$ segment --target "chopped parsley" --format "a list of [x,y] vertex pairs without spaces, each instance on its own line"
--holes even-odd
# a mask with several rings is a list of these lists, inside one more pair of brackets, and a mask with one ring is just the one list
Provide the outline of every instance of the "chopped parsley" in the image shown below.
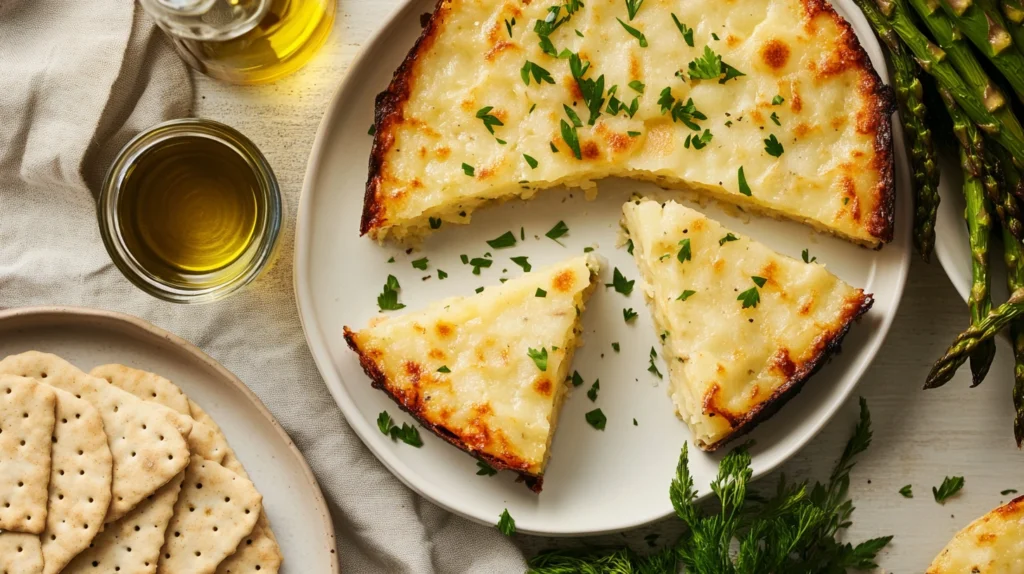
[[482,286],[475,289],[475,293],[479,294],[480,293],[481,293],[486,289]]
[[596,402],[598,395],[600,389],[599,380],[595,380],[595,382],[587,392],[587,396],[592,402]]
[[649,356],[649,366],[647,370],[658,377],[659,379],[663,378],[662,374],[656,366],[655,361],[658,355],[654,347],[652,347]]
[[523,154],[525,160],[532,169],[536,169],[539,164],[537,160],[529,155]]
[[753,194],[746,180],[743,167],[741,165],[738,170],[738,180],[739,192],[744,195],[749,197]]
[[[605,80],[603,74],[596,79],[583,77],[590,68],[590,62],[583,63],[578,54],[569,54],[569,64],[571,73],[576,82],[583,99],[589,111],[588,125],[593,125],[600,114],[601,109],[604,104],[604,88]],[[642,44],[646,43],[645,39]]]
[[772,112],[770,116],[770,118],[777,126],[781,126],[781,123],[776,112]]
[[557,147],[555,146],[553,142],[549,142],[550,148],[553,153],[559,153],[559,151]]
[[379,415],[377,421],[378,427],[383,434],[387,435],[392,427],[393,426],[393,422],[388,412],[383,410]]
[[750,278],[754,281],[755,286],[741,293],[737,298],[737,300],[742,301],[742,309],[757,307],[760,301],[760,297],[758,287],[763,287],[766,282],[766,279],[761,277],[754,276]]
[[399,310],[406,306],[398,302],[398,294],[400,287],[398,280],[393,275],[389,275],[383,288],[382,293],[378,296],[377,300],[380,311]]
[[735,235],[730,232],[725,235],[724,237],[719,240],[719,245],[722,246],[728,242],[736,241],[739,239]]
[[645,0],[625,0],[629,20],[632,21],[636,15]]
[[562,244],[557,240],[569,232],[569,228],[564,222],[560,220],[556,225],[544,235],[557,243]]
[[[633,418],[632,420],[633,422],[633,426],[638,426],[638,424],[637,419]],[[648,535],[648,537],[645,537],[645,539],[650,537],[652,535]],[[654,534],[655,538],[657,537],[657,534]],[[650,541],[649,544],[651,544],[653,545]]]
[[516,533],[515,520],[510,515],[506,507],[499,517],[497,528],[500,532],[506,536],[511,536]]
[[899,494],[906,498],[913,498],[912,485],[908,484],[899,489]]
[[411,265],[415,268],[421,270],[426,270],[428,265],[428,258],[424,257],[425,258],[418,259],[411,262]]
[[634,249],[634,245],[632,239],[628,239],[626,244],[627,248],[627,252],[631,255],[633,254]]
[[613,282],[605,285],[607,287],[612,287],[619,293],[628,296],[631,294],[634,286],[635,280],[627,280],[616,267],[613,272]]
[[517,241],[515,236],[510,230],[500,236],[494,239],[486,241],[489,246],[496,249],[511,247],[516,245]]
[[619,351],[620,353],[620,344],[617,342],[612,342],[611,345],[614,351],[618,353]]
[[1018,491],[1015,489],[1007,489],[1000,492],[1000,494],[1004,496],[1010,494],[1016,494]]
[[460,258],[463,264],[467,264],[469,263],[469,259],[466,254],[462,254],[461,253]]
[[680,247],[677,257],[680,263],[691,260],[691,242],[689,238],[681,240],[679,243]]
[[483,258],[474,258],[469,261],[469,263],[473,268],[472,273],[475,275],[480,275],[480,268],[488,268],[492,266],[493,262],[491,259]]
[[367,134],[371,136],[375,135],[376,131],[375,125],[371,124],[371,125],[368,130]]
[[539,351],[532,348],[528,348],[528,355],[534,362],[540,371],[545,372],[548,365],[548,350],[543,346]]
[[629,322],[634,320],[638,315],[632,308],[623,309],[623,315],[625,322]]
[[535,297],[541,298],[545,298],[548,292],[538,287],[535,293]]
[[694,47],[693,33],[694,34],[693,29],[682,23],[673,12],[671,15],[674,22],[679,31],[682,35],[687,45],[691,47]]
[[584,125],[582,121],[576,113],[571,107],[566,104],[563,104],[563,108],[571,122],[574,127],[578,128]]
[[532,266],[528,261],[528,256],[517,256],[510,259],[519,266],[526,272],[531,272]]
[[429,220],[429,224],[430,228],[435,230],[441,227],[442,220],[440,218],[430,217]]
[[694,80],[705,79],[710,80],[717,79],[720,84],[724,84],[731,79],[746,75],[734,67],[722,61],[721,57],[714,52],[709,46],[705,46],[702,56],[692,61],[688,64],[688,69],[689,77]]
[[811,263],[816,261],[818,259],[815,257],[811,257],[809,254],[809,250],[807,249],[803,249],[802,252],[802,258],[805,263]]
[[578,29],[574,29],[575,34],[579,37],[582,38],[584,38],[584,36]]
[[574,371],[571,380],[573,386],[578,387],[583,384],[584,380],[579,374],[578,371]]
[[645,84],[637,80],[633,80],[628,83],[628,86],[635,91],[643,95],[645,88]]
[[387,262],[388,263],[394,263],[395,261],[395,259],[392,255]]
[[478,468],[476,475],[481,476],[493,476],[497,474],[497,470],[490,465],[486,462],[482,460],[478,460],[476,463]]
[[635,97],[628,107],[623,102],[613,95],[611,95],[608,100],[608,104],[605,110],[605,112],[615,117],[624,111],[631,119],[639,109],[639,96]]
[[777,95],[772,99],[771,104],[777,106],[777,105],[781,105],[785,100],[781,95]]
[[487,106],[482,108],[476,112],[476,118],[481,119],[489,133],[494,134],[494,126],[504,126],[503,122],[498,118],[490,113],[494,106]]
[[475,168],[467,163],[463,163],[462,166],[463,172],[464,170],[465,175],[473,177],[475,173]]
[[658,103],[661,108],[662,113],[671,112],[672,121],[678,121],[695,131],[700,131],[700,126],[693,120],[706,120],[707,116],[697,109],[691,97],[684,105],[681,101],[677,101],[672,94],[670,87],[666,87],[660,94]]
[[584,414],[587,423],[597,430],[605,430],[607,419],[601,409],[597,408]]
[[513,17],[511,20],[511,22],[507,19],[504,20],[505,25],[507,30],[507,32],[510,38],[512,37],[512,28],[516,23],[516,19]]
[[704,133],[697,135],[688,135],[684,143],[685,148],[689,149],[692,145],[694,149],[699,150],[703,149],[712,140],[713,136],[709,129],[704,129]]
[[965,482],[964,477],[960,476],[951,477],[947,476],[939,487],[933,487],[932,490],[935,501],[942,504],[948,499],[958,493],[963,487]]
[[766,283],[767,279],[762,277],[756,276],[752,276],[751,278],[755,284],[759,287],[763,287]]
[[681,294],[676,300],[681,301],[685,301],[696,293],[696,291],[692,290],[684,290]]
[[530,79],[532,75],[534,81],[539,84],[545,82],[551,84],[555,83],[551,75],[547,70],[533,62],[526,60],[521,70],[521,77],[524,83],[528,86],[530,85]]
[[[579,139],[576,127],[567,123],[564,119],[560,121],[561,135],[563,139],[569,147],[577,159],[582,159],[582,155],[580,147]],[[552,142],[551,146],[553,151],[556,153],[559,152]]]
[[638,131],[627,131],[627,135],[630,137],[636,137],[642,134]]
[[771,134],[769,138],[764,140],[766,152],[774,157],[780,157],[784,151],[783,145],[779,142],[774,134]]
[[400,440],[407,444],[419,448],[424,444],[416,428],[404,422],[401,427],[396,426],[387,411],[382,411],[379,415],[377,421],[378,427],[382,434],[390,436],[393,441]]
[[446,374],[451,372],[449,368],[446,366],[441,366],[441,367],[437,369],[437,372]]
[[637,39],[641,48],[645,48],[649,46],[646,38],[642,32],[630,26],[620,19],[616,18],[623,28],[632,36]]

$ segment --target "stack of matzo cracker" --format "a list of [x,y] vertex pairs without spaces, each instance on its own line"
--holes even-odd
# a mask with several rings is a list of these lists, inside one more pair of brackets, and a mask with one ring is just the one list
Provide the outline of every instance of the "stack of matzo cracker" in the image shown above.
[[86,374],[57,356],[33,351],[0,360],[0,574],[112,573],[131,574],[276,574],[283,559],[262,507],[262,500],[214,420],[170,381],[156,375],[118,365],[103,365]]

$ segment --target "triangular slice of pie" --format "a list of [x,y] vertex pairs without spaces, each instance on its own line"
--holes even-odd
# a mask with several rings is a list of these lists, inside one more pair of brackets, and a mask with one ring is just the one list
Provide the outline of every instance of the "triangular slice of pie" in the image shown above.
[[646,179],[668,188],[686,188],[766,214],[795,220],[874,248],[892,238],[894,203],[892,131],[893,96],[877,75],[850,25],[826,2],[779,0],[645,2],[556,0],[508,1],[440,0],[419,39],[376,102],[375,131],[360,231],[373,237],[414,238],[448,223],[468,223],[473,210],[488,201],[531,196],[538,190],[558,186],[593,188],[595,180],[610,176]]
[[423,425],[448,442],[499,469],[516,470],[532,489],[539,492],[575,348],[581,344],[580,318],[586,302],[596,283],[599,264],[595,258],[587,254],[485,289],[476,295],[440,301],[421,311],[393,317],[380,317],[358,333],[345,326],[345,336],[375,387],[380,388]]
[[1024,562],[1024,497],[1019,497],[993,510],[974,521],[957,533],[954,537],[932,562],[925,574],[1005,574],[1021,572]]
[[671,396],[678,414],[689,426],[697,447],[711,451],[748,430],[780,408],[836,350],[853,321],[871,307],[872,297],[848,285],[817,263],[791,259],[728,229],[698,212],[674,202],[662,204],[651,200],[635,200],[624,204],[624,223],[641,276],[644,290],[658,333],[664,342],[662,354],[667,365]]

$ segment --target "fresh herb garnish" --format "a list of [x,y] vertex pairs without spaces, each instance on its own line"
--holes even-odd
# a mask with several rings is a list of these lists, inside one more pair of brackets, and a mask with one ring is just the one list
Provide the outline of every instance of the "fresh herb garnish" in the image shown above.
[[476,118],[481,119],[489,133],[494,134],[494,126],[504,126],[503,122],[498,118],[490,113],[494,106],[487,106],[482,108],[476,112]]
[[809,254],[809,250],[807,249],[803,249],[802,252],[802,258],[805,263],[811,263],[816,261],[818,259],[815,257],[811,257]]
[[442,221],[440,218],[430,217],[429,220],[429,224],[430,228],[435,230],[441,227]]
[[377,421],[378,427],[381,432],[386,435],[389,434],[390,429],[394,426],[391,418],[387,411],[382,411],[379,415]]
[[578,371],[574,371],[571,378],[571,382],[574,387],[579,387],[584,382],[583,378],[579,375]]
[[483,258],[474,258],[469,261],[469,263],[473,268],[472,273],[475,275],[480,275],[481,268],[488,268],[492,266],[493,262],[491,259]]
[[465,175],[473,177],[475,173],[475,168],[467,163],[463,163],[462,166],[463,172],[464,170]]
[[913,498],[912,485],[907,484],[897,491],[904,497],[907,498]]
[[717,79],[721,85],[725,83],[729,80],[746,75],[734,67],[722,61],[721,57],[712,50],[709,46],[705,46],[702,56],[691,61],[688,65],[689,78],[697,80],[702,79]]
[[780,95],[775,95],[771,102],[772,105],[780,105],[786,100]]
[[562,244],[557,240],[567,234],[569,230],[568,226],[564,222],[560,220],[556,225],[544,235],[557,243]]
[[397,279],[393,275],[389,275],[383,288],[382,292],[377,299],[380,311],[399,310],[406,306],[398,302],[398,293],[401,288]]
[[[583,63],[578,54],[572,53],[569,58],[569,64],[571,73],[576,82],[583,99],[589,111],[588,125],[593,125],[600,114],[601,109],[604,104],[604,90],[605,80],[603,74],[595,80],[591,78],[583,78],[590,67],[590,62]],[[645,44],[646,40],[640,43]]]
[[507,19],[504,20],[505,25],[507,30],[507,32],[510,38],[512,37],[512,28],[516,23],[516,19],[513,17],[511,20],[511,22]]
[[585,414],[585,420],[594,428],[598,430],[605,430],[607,419],[601,409],[597,408]]
[[605,110],[609,115],[616,116],[623,112],[631,118],[635,115],[639,108],[639,96],[635,97],[628,107],[616,97],[612,95],[608,99],[608,104]]
[[592,402],[596,402],[598,395],[600,389],[599,380],[595,380],[595,382],[587,392],[587,396]]
[[636,137],[642,134],[638,131],[627,131],[627,135],[630,137]]
[[629,322],[635,319],[639,315],[631,308],[624,308],[623,311],[624,322]]
[[674,22],[679,31],[682,35],[687,45],[691,47],[694,47],[693,33],[694,34],[693,29],[682,23],[673,12],[671,15]]
[[535,297],[541,298],[545,298],[548,292],[538,287],[535,293]]
[[536,169],[539,163],[536,159],[526,154],[522,154],[525,160],[532,169]]
[[614,351],[618,353],[619,351],[620,353],[620,344],[617,342],[612,342],[611,345]]
[[482,460],[478,460],[476,463],[478,468],[476,475],[481,476],[493,476],[497,474],[497,470],[490,465],[486,462]]
[[378,428],[384,434],[390,436],[393,441],[400,440],[406,444],[418,448],[424,444],[416,428],[404,422],[401,427],[395,425],[390,416],[386,411],[382,411],[377,420]]
[[500,532],[506,536],[513,536],[516,532],[515,521],[510,515],[506,507],[499,517],[497,528]]
[[463,254],[461,254],[460,257],[461,261],[463,264],[467,264],[469,263],[469,259],[467,255]]
[[643,95],[645,88],[645,84],[637,80],[633,80],[628,83],[628,86],[635,91]]
[[446,374],[451,372],[449,368],[445,365],[444,365],[437,369],[437,372],[441,373]]
[[388,263],[395,263],[395,259],[392,255],[387,262]]
[[739,192],[743,195],[750,197],[753,194],[746,180],[743,167],[741,166],[738,170],[738,180]]
[[633,20],[644,1],[645,0],[625,0],[629,20],[632,21]]
[[371,124],[371,125],[368,130],[367,134],[371,136],[375,135],[376,132],[375,125]]
[[681,294],[676,300],[681,301],[685,301],[696,293],[696,291],[692,290],[684,290]]
[[426,270],[429,262],[428,258],[424,257],[425,258],[418,259],[411,262],[411,265],[415,268],[421,270]]
[[684,143],[684,147],[688,149],[692,145],[694,149],[699,150],[703,149],[712,140],[713,136],[709,129],[704,129],[703,133],[698,135],[688,135]]
[[752,276],[751,278],[755,284],[759,287],[763,287],[766,283],[767,279],[762,277],[756,276]]
[[563,108],[567,116],[571,122],[574,127],[578,128],[584,125],[582,121],[576,113],[571,107],[566,104],[563,104]]
[[935,501],[942,504],[949,498],[958,493],[963,487],[965,482],[964,477],[960,476],[951,477],[947,476],[939,487],[933,487],[932,490]]
[[635,281],[636,280],[627,280],[616,267],[613,272],[613,282],[605,285],[607,287],[612,287],[619,293],[627,296],[631,294]]
[[475,289],[475,293],[479,294],[480,293],[481,293],[486,289],[482,286]]
[[649,46],[646,38],[642,32],[635,28],[630,26],[620,19],[616,18],[623,28],[632,36],[637,39],[641,48],[645,48]]
[[764,286],[767,280],[761,277],[754,276],[750,278],[755,282],[755,286],[741,293],[737,298],[737,300],[742,301],[742,308],[744,309],[757,306],[760,301],[760,297],[758,288]]
[[770,116],[770,118],[777,126],[781,126],[781,123],[776,112],[772,112]]
[[548,365],[548,353],[547,348],[543,347],[539,350],[528,348],[528,355],[534,362],[540,371],[545,372]]
[[719,240],[719,245],[722,246],[728,242],[736,241],[739,239],[735,235],[730,232],[725,236]]
[[1010,494],[1016,494],[1018,491],[1015,489],[1007,489],[1000,492],[1000,494],[1004,496]]
[[691,240],[687,238],[679,241],[680,249],[677,255],[677,258],[680,263],[691,260]]
[[658,377],[659,379],[663,378],[662,374],[655,364],[655,360],[658,356],[656,351],[654,347],[652,347],[649,356],[649,366],[647,370]]
[[534,81],[539,84],[545,82],[551,84],[555,83],[553,78],[549,72],[544,68],[528,60],[526,60],[521,70],[521,77],[524,83],[529,87],[531,75]]
[[[576,159],[582,159],[582,155],[576,126],[569,125],[565,120],[560,120],[561,136],[573,153]],[[557,153],[557,149],[552,142],[551,146],[553,151]]]
[[519,266],[526,272],[531,272],[532,266],[528,261],[528,256],[518,256],[516,257],[511,257],[511,260]]
[[663,114],[670,111],[673,121],[678,121],[695,131],[700,131],[700,126],[693,121],[695,120],[706,120],[707,116],[697,109],[691,97],[684,105],[681,101],[676,101],[671,92],[671,88],[665,88],[661,93],[658,102],[661,108]]
[[486,241],[489,246],[496,249],[511,247],[516,245],[517,241],[515,236],[510,230],[500,236],[494,239]]
[[774,157],[780,157],[784,151],[783,145],[779,142],[774,134],[771,134],[769,138],[764,140],[766,152]]

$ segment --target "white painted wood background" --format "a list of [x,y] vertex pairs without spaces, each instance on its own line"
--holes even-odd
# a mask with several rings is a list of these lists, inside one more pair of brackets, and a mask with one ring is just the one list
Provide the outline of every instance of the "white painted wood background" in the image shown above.
[[[1024,454],[1013,445],[1011,392],[1013,363],[1008,345],[1002,339],[991,374],[982,386],[970,390],[966,366],[945,388],[926,392],[920,386],[930,365],[968,320],[967,310],[937,263],[925,264],[915,259],[900,311],[883,348],[847,405],[823,432],[780,469],[791,479],[825,479],[850,433],[857,412],[856,395],[864,396],[870,404],[874,426],[874,443],[854,470],[851,490],[857,510],[847,539],[858,540],[892,533],[896,538],[880,557],[883,572],[921,573],[958,528],[1010,498],[999,493],[1013,487],[1024,493]],[[403,0],[340,0],[337,22],[326,46],[305,69],[272,85],[253,87],[224,86],[197,74],[195,114],[232,125],[250,137],[264,152],[278,175],[289,212],[279,265],[290,268],[296,209],[309,152],[322,114],[360,47],[400,4]],[[931,490],[947,475],[964,475],[967,482],[962,494],[941,506],[933,501]],[[530,553],[555,544],[571,546],[594,542],[621,543],[621,535],[586,541],[552,540],[519,536],[523,548]],[[626,533],[624,538],[643,549],[643,536],[658,531],[664,541],[674,535],[674,520]],[[896,492],[906,484],[913,484],[914,498],[907,501]],[[777,473],[757,483],[762,488],[773,487]],[[776,416],[787,417],[785,408]]]

